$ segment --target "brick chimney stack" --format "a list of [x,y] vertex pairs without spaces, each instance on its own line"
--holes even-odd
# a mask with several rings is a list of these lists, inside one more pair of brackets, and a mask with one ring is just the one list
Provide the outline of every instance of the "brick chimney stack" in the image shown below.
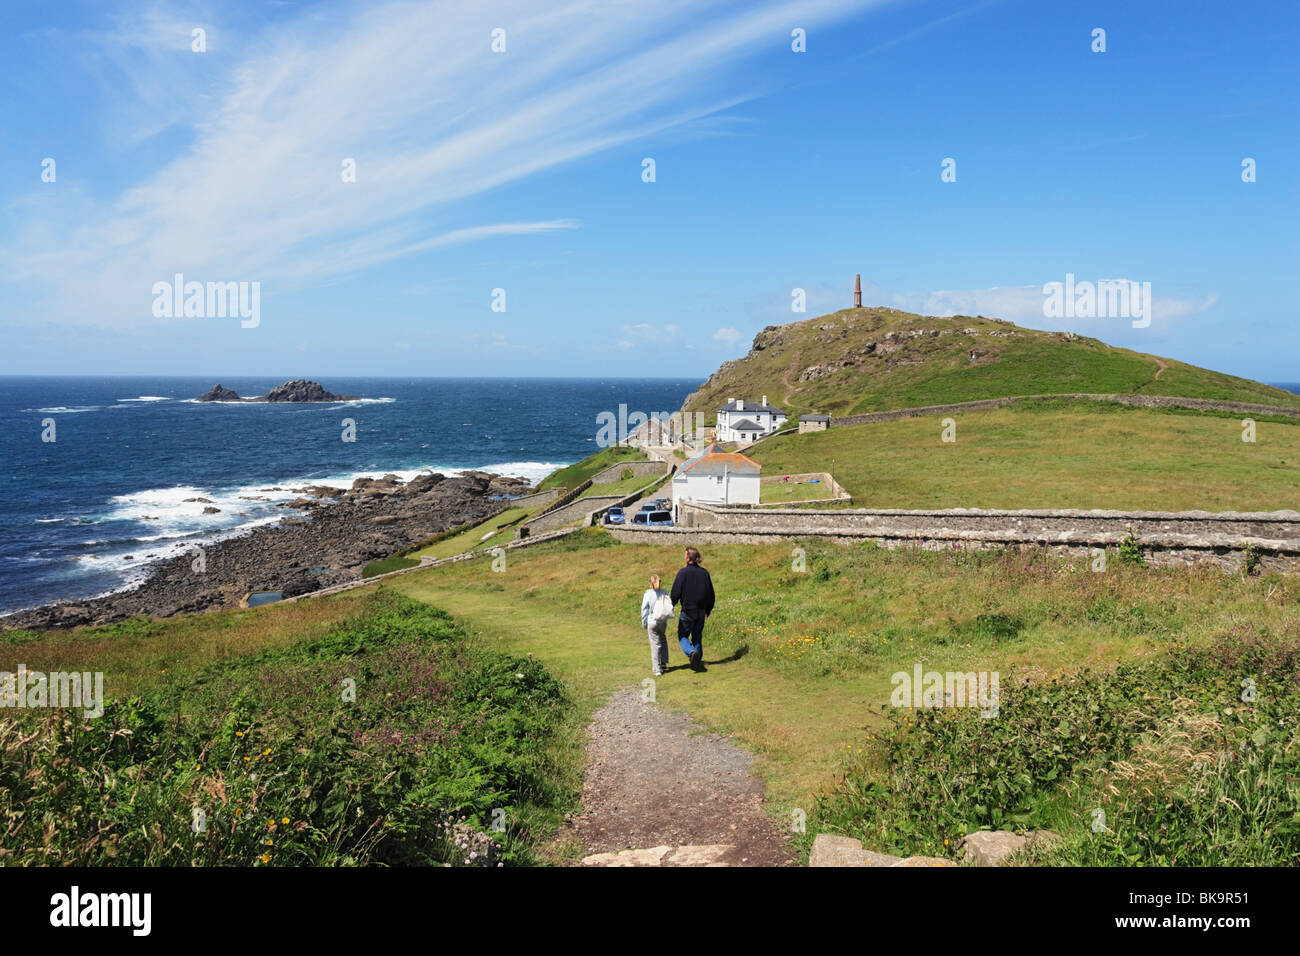
[[854,308],[861,308],[862,303],[861,298],[861,291],[860,274],[855,275],[854,302]]

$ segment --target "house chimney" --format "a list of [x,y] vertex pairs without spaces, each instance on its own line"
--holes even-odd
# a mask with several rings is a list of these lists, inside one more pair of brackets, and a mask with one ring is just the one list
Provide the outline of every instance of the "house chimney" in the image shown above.
[[762,400],[761,404],[764,406],[768,405],[767,404],[767,397],[765,394],[762,396]]
[[855,276],[854,301],[854,308],[861,308],[861,294],[860,273]]
[[744,401],[740,399],[737,403],[737,410],[743,412],[744,408]]

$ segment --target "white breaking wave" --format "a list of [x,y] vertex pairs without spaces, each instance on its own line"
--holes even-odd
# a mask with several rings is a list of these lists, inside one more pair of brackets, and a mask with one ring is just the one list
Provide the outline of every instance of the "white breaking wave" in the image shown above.
[[62,406],[58,406],[36,409],[37,412],[49,414],[66,414],[86,412],[100,410],[103,406],[78,406],[72,407]]
[[[550,462],[519,461],[475,466],[437,464],[415,469],[379,469],[323,477],[302,477],[211,489],[188,485],[149,489],[112,497],[104,514],[88,522],[67,518],[35,519],[44,523],[73,520],[107,530],[115,524],[129,522],[131,530],[156,529],[156,533],[146,535],[123,533],[121,537],[96,538],[81,542],[80,546],[100,548],[98,552],[77,555],[75,564],[90,572],[114,574],[123,582],[103,594],[135,587],[146,578],[150,565],[262,526],[276,524],[284,517],[301,518],[308,516],[297,510],[276,507],[277,503],[298,498],[303,487],[316,486],[347,489],[359,478],[378,478],[391,473],[406,482],[430,471],[452,476],[471,471],[522,477],[534,484],[564,465]],[[204,515],[204,507],[217,507],[219,512]],[[256,501],[244,500],[251,497],[266,499]],[[201,497],[208,501],[186,501]]]
[[155,396],[141,396],[134,398],[120,398],[116,401],[123,402],[153,402],[170,400],[169,397]]

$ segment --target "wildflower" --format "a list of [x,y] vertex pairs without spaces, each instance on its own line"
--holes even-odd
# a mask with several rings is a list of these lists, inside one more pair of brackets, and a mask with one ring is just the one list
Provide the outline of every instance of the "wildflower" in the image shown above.
[[261,863],[265,864],[269,863],[271,859],[271,855],[268,853],[263,853],[261,856]]

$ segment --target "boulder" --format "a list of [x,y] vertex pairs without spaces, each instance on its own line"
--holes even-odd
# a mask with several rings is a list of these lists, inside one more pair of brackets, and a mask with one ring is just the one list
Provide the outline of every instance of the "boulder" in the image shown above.
[[955,861],[944,858],[923,856],[911,856],[890,865],[894,867],[955,867],[959,865]]
[[976,866],[987,867],[1000,865],[1009,856],[1029,846],[1048,844],[1059,841],[1060,837],[1051,831],[1031,831],[1026,834],[1017,834],[1010,831],[977,831],[966,835],[959,846],[962,850],[967,861]]
[[305,380],[292,380],[274,388],[259,400],[274,403],[331,402],[356,400],[356,396],[338,395],[327,391],[318,382]]
[[203,402],[235,402],[242,401],[240,397],[234,390],[226,388],[219,384],[215,384],[211,389],[198,397],[198,401]]
[[809,867],[860,866],[866,865],[865,856],[861,841],[848,837],[824,833],[820,833],[815,837],[809,860]]

